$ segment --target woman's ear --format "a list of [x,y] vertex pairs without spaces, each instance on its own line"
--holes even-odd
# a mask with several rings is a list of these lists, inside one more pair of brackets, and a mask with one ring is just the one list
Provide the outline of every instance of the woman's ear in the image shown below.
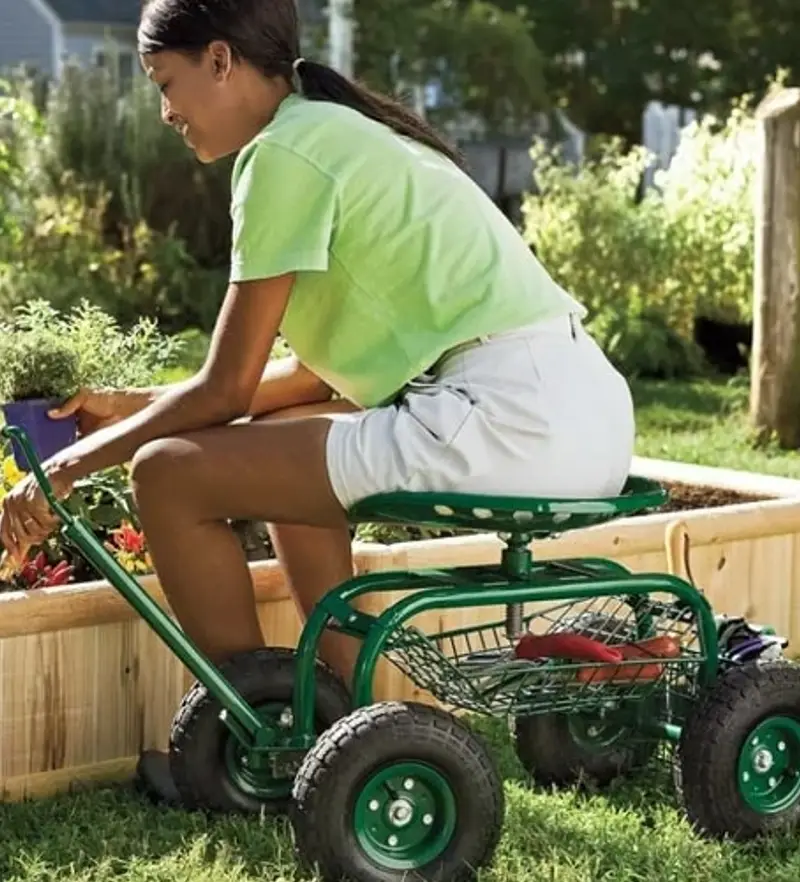
[[219,81],[223,81],[229,77],[233,68],[233,54],[229,44],[223,41],[214,41],[208,46],[208,51],[211,64],[212,73],[215,79]]

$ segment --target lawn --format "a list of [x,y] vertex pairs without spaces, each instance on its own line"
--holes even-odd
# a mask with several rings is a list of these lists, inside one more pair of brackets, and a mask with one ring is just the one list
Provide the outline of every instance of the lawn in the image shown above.
[[637,453],[642,456],[757,472],[800,479],[800,451],[785,451],[772,444],[756,445],[748,420],[749,386],[746,378],[738,377],[730,380],[701,380],[693,382],[664,382],[642,381],[632,384],[637,416]]
[[[507,813],[505,833],[493,867],[482,875],[484,882],[704,882],[796,882],[800,877],[800,841],[781,837],[758,847],[704,842],[692,835],[673,802],[666,771],[656,767],[647,781],[617,787],[602,796],[566,792],[555,795],[528,790],[507,738],[496,726],[488,730],[506,777]],[[153,808],[122,788],[57,798],[36,804],[7,805],[0,809],[3,833],[0,842],[0,878],[5,882],[230,882],[282,882],[312,878],[299,872],[293,862],[286,820],[206,820],[201,817]]]

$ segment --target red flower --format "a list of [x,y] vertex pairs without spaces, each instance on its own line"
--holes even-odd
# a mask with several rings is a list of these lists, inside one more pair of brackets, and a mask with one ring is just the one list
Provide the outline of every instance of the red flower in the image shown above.
[[111,532],[114,544],[118,549],[124,552],[135,555],[139,555],[144,552],[146,543],[143,532],[135,530],[130,523],[124,521],[119,528]]
[[27,562],[22,569],[20,574],[29,589],[36,589],[60,586],[70,582],[75,570],[64,559],[54,566],[49,564],[44,552],[39,552],[35,558]]

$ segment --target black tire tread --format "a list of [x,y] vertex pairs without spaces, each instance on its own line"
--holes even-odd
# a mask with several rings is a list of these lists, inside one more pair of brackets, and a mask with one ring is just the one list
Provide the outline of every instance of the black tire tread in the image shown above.
[[[295,831],[298,858],[304,863],[320,867],[326,880],[348,878],[360,882],[384,882],[391,879],[439,879],[451,882],[466,882],[475,878],[477,867],[491,860],[502,833],[505,805],[502,781],[488,751],[481,740],[454,716],[436,708],[414,703],[386,702],[357,710],[324,733],[313,750],[309,753],[296,777],[290,815]],[[348,868],[342,866],[335,849],[338,840],[330,837],[324,819],[330,812],[330,804],[326,795],[330,782],[337,777],[341,766],[368,749],[365,739],[384,740],[389,735],[404,745],[437,742],[469,769],[476,793],[482,795],[480,828],[467,833],[476,861],[444,866],[439,861],[417,873],[380,871],[376,868],[373,874],[348,875]]]
[[705,692],[684,726],[674,760],[676,765],[675,783],[679,798],[690,822],[697,832],[710,837],[747,840],[800,821],[800,803],[780,815],[760,815],[748,807],[741,799],[730,765],[737,763],[739,750],[747,735],[764,717],[786,713],[800,718],[800,666],[787,660],[762,662],[729,669]]
[[515,749],[521,764],[536,784],[543,787],[565,788],[584,784],[602,788],[646,765],[656,749],[655,741],[644,740],[612,745],[607,751],[590,752],[575,742],[568,728],[568,716],[564,714],[544,714],[515,720]]
[[[220,708],[218,702],[210,694],[204,684],[196,681],[185,695],[172,721],[170,737],[170,764],[173,780],[181,796],[183,806],[189,810],[200,809],[215,812],[285,812],[289,799],[266,804],[235,804],[221,795],[215,796],[214,776],[220,772],[218,768],[203,768],[200,773],[192,767],[190,757],[197,748],[198,731],[208,714],[218,715]],[[286,648],[267,648],[235,656],[219,666],[220,672],[249,702],[265,689],[265,670],[270,669],[270,681],[279,681],[284,678],[293,682],[296,665],[296,651]],[[341,707],[337,718],[346,715],[352,706],[350,694],[342,681],[329,666],[318,660],[316,668],[317,696],[324,689],[328,705]],[[329,725],[336,720],[325,720],[322,725]],[[268,690],[272,682],[266,684]]]

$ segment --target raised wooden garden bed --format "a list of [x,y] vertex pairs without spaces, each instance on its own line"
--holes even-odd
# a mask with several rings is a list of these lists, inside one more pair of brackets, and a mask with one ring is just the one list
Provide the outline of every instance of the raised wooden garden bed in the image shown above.
[[[189,681],[184,670],[108,585],[95,583],[0,596],[0,789],[6,799],[41,796],[91,782],[129,778],[141,748],[165,745],[171,717]],[[659,478],[676,489],[674,510],[621,521],[536,544],[535,553],[544,558],[587,555],[611,557],[638,571],[663,571],[668,565],[666,533],[681,541],[673,562],[682,570],[684,541],[688,536],[691,577],[704,588],[716,609],[771,624],[791,638],[790,652],[800,651],[800,483],[641,461],[636,472]],[[498,559],[501,543],[494,536],[464,536],[390,545],[366,545],[357,547],[357,569],[364,570],[489,563]],[[252,562],[261,621],[269,644],[294,646],[301,625],[276,561]],[[424,698],[399,672],[385,664],[379,671],[377,698]],[[438,613],[430,626],[448,628],[504,617],[501,610]],[[153,596],[164,602],[155,577],[143,580]]]

